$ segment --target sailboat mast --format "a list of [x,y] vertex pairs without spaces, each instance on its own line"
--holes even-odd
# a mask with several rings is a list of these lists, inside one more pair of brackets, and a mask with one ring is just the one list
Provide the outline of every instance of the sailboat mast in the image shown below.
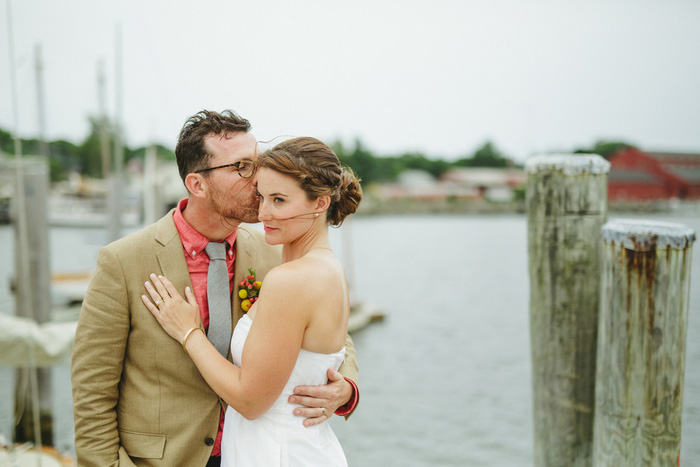
[[[19,134],[19,109],[15,61],[11,0],[7,0],[8,40],[10,67],[11,93],[13,113],[13,125],[16,173],[17,175],[15,196],[16,208],[16,240],[18,244],[17,250],[19,257],[17,262],[16,285],[17,308],[16,313],[33,318],[37,315],[30,287],[31,282],[29,246],[29,231],[28,227],[25,176],[22,154],[22,146]],[[31,390],[31,400],[29,404],[32,414],[33,432],[37,445],[41,448],[42,442],[42,431],[40,422],[39,393],[38,370],[34,368],[27,368],[25,375],[29,377]],[[27,426],[28,420],[23,417],[19,424]],[[27,394],[18,394],[19,397],[27,398]],[[19,431],[22,426],[17,426]]]
[[43,66],[41,54],[41,45],[37,44],[35,47],[35,73],[36,81],[37,107],[39,130],[40,154],[48,159],[49,155],[49,151],[46,136],[46,125],[43,82]]
[[104,63],[101,59],[98,64],[98,91],[99,119],[98,123],[99,127],[99,131],[101,155],[103,180],[108,181],[111,171],[111,157],[109,143],[108,120],[106,106],[106,82],[104,70]]
[[[13,133],[15,154],[16,184],[15,200],[17,213],[15,221],[18,234],[19,245],[17,249],[21,259],[29,260],[26,208],[26,194],[24,169],[22,158],[22,144],[19,135],[19,111],[15,62],[13,30],[11,10],[11,0],[7,0],[8,36],[12,108],[13,114]],[[30,316],[33,315],[31,308],[31,297],[29,287],[21,287],[20,282],[29,283],[30,277],[27,267],[18,272],[24,277],[17,277],[18,286],[17,293],[22,295]]]
[[108,228],[109,241],[113,241],[121,237],[121,232],[122,226],[121,217],[123,201],[123,171],[124,157],[122,123],[122,85],[122,34],[121,23],[117,23],[116,30],[115,85],[116,113],[115,111],[114,134],[115,139],[114,146],[115,167],[110,177],[109,191]]

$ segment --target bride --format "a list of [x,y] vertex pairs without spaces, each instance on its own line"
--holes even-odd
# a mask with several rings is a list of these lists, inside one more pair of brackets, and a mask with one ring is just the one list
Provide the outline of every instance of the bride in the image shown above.
[[[260,199],[259,220],[263,222],[266,243],[283,246],[283,263],[267,273],[258,298],[234,329],[231,345],[233,364],[219,354],[202,331],[199,310],[192,291],[187,287],[184,300],[166,278],[153,276],[147,287],[151,299],[143,295],[142,300],[168,334],[182,344],[207,382],[227,405],[222,441],[222,466],[326,466],[347,465],[342,449],[330,426],[325,422],[315,426],[304,426],[300,418],[293,416],[288,397],[297,385],[325,385],[327,368],[337,369],[344,359],[349,307],[347,283],[344,271],[329,246],[328,226],[339,226],[346,216],[355,212],[362,198],[362,191],[358,180],[349,169],[343,168],[331,148],[315,138],[303,137],[284,141],[262,155],[258,160],[257,187]],[[165,300],[157,307],[152,303],[161,297]]]

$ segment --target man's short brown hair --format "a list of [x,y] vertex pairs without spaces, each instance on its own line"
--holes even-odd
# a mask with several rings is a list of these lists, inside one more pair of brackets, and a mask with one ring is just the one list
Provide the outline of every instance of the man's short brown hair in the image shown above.
[[206,151],[205,140],[207,136],[250,131],[251,127],[250,122],[229,109],[220,113],[206,110],[202,110],[187,120],[181,130],[175,152],[179,172],[183,182],[189,173],[206,168],[212,155]]

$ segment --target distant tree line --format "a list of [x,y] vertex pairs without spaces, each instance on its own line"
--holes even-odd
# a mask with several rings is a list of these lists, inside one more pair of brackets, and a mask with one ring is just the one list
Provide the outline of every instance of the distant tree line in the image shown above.
[[[65,180],[70,172],[78,172],[86,176],[96,178],[102,177],[103,171],[99,120],[90,117],[91,132],[80,144],[75,144],[69,141],[61,140],[50,141],[46,143],[48,148],[50,178],[52,182]],[[13,156],[15,151],[13,136],[7,131],[0,128],[0,151]],[[41,143],[38,139],[26,139],[22,138],[22,153],[28,155],[38,155],[42,154]],[[124,144],[124,159],[125,163],[135,158],[144,159],[147,147],[141,147],[133,149]],[[175,160],[174,151],[158,144],[157,148],[159,157]],[[108,141],[111,155],[114,151],[114,138],[111,136],[112,132],[108,131]]]
[[[429,157],[421,152],[408,152],[395,156],[378,155],[368,148],[357,138],[351,146],[346,146],[340,140],[331,144],[342,163],[351,167],[365,184],[381,181],[394,181],[401,172],[408,170],[421,170],[429,173],[436,178],[455,167],[485,167],[498,168],[517,167],[516,163],[505,155],[491,142],[487,141],[471,155],[452,161]],[[90,117],[90,133],[79,145],[63,140],[47,142],[50,162],[50,175],[53,182],[66,179],[70,171],[76,171],[86,176],[98,178],[103,174],[100,136],[101,132],[100,120]],[[596,142],[591,148],[578,148],[575,153],[595,153],[607,158],[619,150],[631,146],[625,142],[607,141]],[[14,142],[11,134],[0,128],[0,151],[9,154],[14,154]],[[22,139],[23,154],[41,154],[41,145],[38,139]],[[124,144],[124,160],[143,159],[147,148],[141,147],[133,149]],[[175,161],[174,150],[158,145],[157,149],[159,157]],[[114,151],[114,140],[110,135],[109,140],[110,151]]]
[[619,141],[600,140],[589,148],[580,148],[575,150],[574,153],[587,154],[596,154],[608,159],[617,152],[627,148],[633,148],[633,145]]
[[358,138],[352,148],[344,146],[339,140],[331,145],[343,164],[350,166],[366,184],[377,181],[394,181],[400,173],[406,170],[421,170],[429,173],[437,178],[453,168],[458,167],[494,167],[498,168],[515,167],[515,163],[503,155],[491,142],[487,142],[474,152],[473,156],[461,158],[455,161],[447,161],[430,157],[422,153],[416,152],[409,152],[394,156],[378,156],[365,147]]

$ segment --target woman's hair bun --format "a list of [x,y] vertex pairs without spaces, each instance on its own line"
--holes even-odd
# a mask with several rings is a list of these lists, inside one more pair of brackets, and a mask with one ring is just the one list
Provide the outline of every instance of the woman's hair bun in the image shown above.
[[363,197],[360,181],[350,167],[343,167],[341,172],[337,195],[333,197],[335,202],[331,206],[328,213],[328,221],[330,225],[335,226],[341,225],[345,217],[356,212]]

